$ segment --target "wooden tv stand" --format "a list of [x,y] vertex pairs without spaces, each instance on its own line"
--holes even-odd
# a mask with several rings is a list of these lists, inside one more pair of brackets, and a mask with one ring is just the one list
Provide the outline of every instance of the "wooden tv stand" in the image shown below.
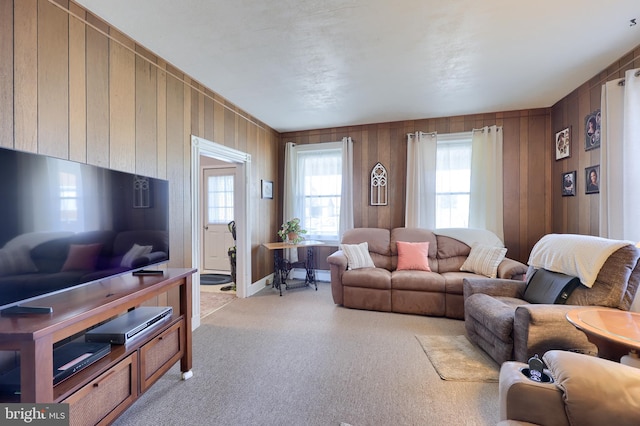
[[[192,332],[191,327],[192,305],[192,275],[196,270],[170,268],[161,275],[148,275],[134,276],[130,273],[41,298],[24,306],[51,306],[54,313],[0,318],[0,351],[19,351],[21,362],[21,393],[19,399],[4,402],[33,402],[37,403],[60,402],[69,403],[71,424],[87,424],[110,423],[172,366],[179,360],[184,379],[190,377],[192,365]],[[110,354],[54,386],[53,381],[53,348],[56,343],[81,338],[85,330],[143,304],[173,307],[172,319],[158,328],[126,345],[112,345]]]

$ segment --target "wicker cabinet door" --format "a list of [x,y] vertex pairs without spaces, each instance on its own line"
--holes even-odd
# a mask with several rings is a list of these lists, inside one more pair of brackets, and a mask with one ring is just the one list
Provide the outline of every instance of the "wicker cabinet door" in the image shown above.
[[107,424],[114,420],[119,414],[132,404],[138,395],[137,388],[138,354],[135,352],[105,372],[63,401],[69,405],[70,426],[80,426],[102,424]]
[[140,392],[142,393],[175,364],[182,356],[184,352],[185,339],[184,332],[184,321],[182,320],[173,325],[140,348]]

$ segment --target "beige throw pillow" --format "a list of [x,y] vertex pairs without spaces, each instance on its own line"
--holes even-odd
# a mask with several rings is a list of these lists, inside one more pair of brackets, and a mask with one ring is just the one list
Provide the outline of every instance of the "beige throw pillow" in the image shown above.
[[350,270],[371,267],[375,267],[374,263],[369,253],[367,241],[359,244],[340,244],[339,248],[344,252],[347,258],[347,269]]
[[493,278],[497,278],[497,268],[506,255],[507,249],[475,243],[472,245],[471,252],[459,270],[471,272]]
[[144,256],[152,252],[152,245],[142,246],[135,243],[124,256],[121,262],[121,266],[130,268],[135,260],[140,257]]
[[30,256],[30,250],[26,245],[11,249],[0,249],[0,276],[4,276],[39,272],[37,268]]

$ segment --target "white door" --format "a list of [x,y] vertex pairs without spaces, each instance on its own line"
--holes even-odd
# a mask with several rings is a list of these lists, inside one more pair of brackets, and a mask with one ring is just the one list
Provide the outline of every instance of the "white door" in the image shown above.
[[203,269],[212,271],[225,272],[230,272],[230,262],[228,256],[228,249],[236,244],[228,227],[229,222],[234,220],[234,184],[235,168],[211,168],[203,170],[203,185],[204,199],[203,206],[204,210],[203,215],[204,232],[203,245]]

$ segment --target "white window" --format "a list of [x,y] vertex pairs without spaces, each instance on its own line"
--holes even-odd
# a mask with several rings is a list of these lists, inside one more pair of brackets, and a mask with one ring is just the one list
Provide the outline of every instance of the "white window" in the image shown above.
[[207,220],[209,224],[227,224],[234,219],[234,175],[211,175],[207,177],[207,203]]
[[470,185],[471,158],[472,146],[470,133],[460,133],[456,134],[449,134],[437,135],[436,162],[436,228],[463,227],[468,227],[469,213]]
[[72,224],[78,222],[78,191],[77,176],[71,173],[60,171],[59,174],[59,188],[60,210],[60,221],[64,224]]
[[303,229],[307,230],[306,239],[330,241],[338,240],[339,229],[342,180],[342,143],[324,143],[311,145],[300,145],[296,146],[297,177],[296,181],[298,200],[296,204],[297,216],[300,217]]

